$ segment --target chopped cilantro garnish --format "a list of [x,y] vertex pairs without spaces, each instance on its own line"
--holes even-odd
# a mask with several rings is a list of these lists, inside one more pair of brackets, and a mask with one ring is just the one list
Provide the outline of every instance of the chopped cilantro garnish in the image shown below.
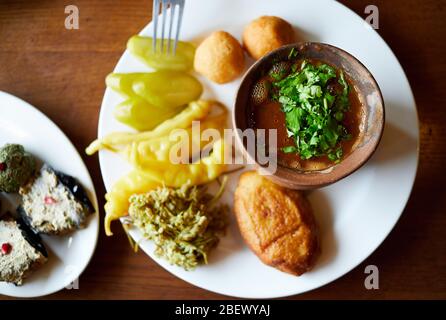
[[[288,135],[294,139],[295,145],[282,148],[285,153],[298,153],[302,159],[309,159],[313,157],[326,155],[332,162],[339,162],[342,157],[342,149],[338,144],[343,140],[351,138],[343,124],[344,114],[349,108],[349,101],[348,96],[350,88],[346,81],[342,72],[337,76],[335,69],[329,65],[323,64],[316,66],[304,60],[299,71],[294,70],[286,77],[273,83],[278,93],[272,97],[280,102],[282,110],[285,114],[285,118]],[[329,84],[337,81],[343,87],[335,92],[329,89]],[[288,56],[294,55],[293,50]]]
[[283,147],[282,150],[285,153],[293,153],[297,152],[297,148],[294,146],[285,146],[287,147]]
[[281,70],[277,72],[270,72],[269,74],[273,79],[277,81],[282,79],[285,75],[286,71],[285,70]]

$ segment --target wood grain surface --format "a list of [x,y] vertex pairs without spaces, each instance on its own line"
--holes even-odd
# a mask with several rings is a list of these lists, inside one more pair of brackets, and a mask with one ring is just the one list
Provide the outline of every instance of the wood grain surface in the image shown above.
[[[407,74],[416,98],[420,121],[421,143],[419,168],[413,192],[402,217],[385,242],[363,263],[345,276],[319,289],[291,298],[297,299],[411,299],[446,298],[446,190],[443,184],[446,159],[446,112],[444,88],[446,87],[445,2],[437,0],[376,0],[372,2],[379,7],[379,32],[396,54]],[[125,48],[127,39],[141,30],[151,19],[151,1],[135,0],[118,1],[106,0],[81,0],[69,2],[78,6],[80,13],[80,29],[72,31],[64,29],[66,1],[52,0],[0,0],[0,89],[22,98],[37,107],[61,127],[82,154],[84,149],[96,136],[99,110],[105,87],[104,78],[114,67]],[[79,290],[65,290],[47,297],[51,299],[220,299],[225,297],[197,288],[175,277],[160,267],[143,253],[133,254],[122,231],[107,239],[102,230],[96,252],[89,266],[80,278]],[[105,190],[101,177],[97,157],[84,157],[93,178],[101,207]],[[365,290],[364,285],[364,267],[370,264],[378,265],[380,272],[380,290]],[[365,18],[364,8],[373,1],[361,0],[341,2]]]

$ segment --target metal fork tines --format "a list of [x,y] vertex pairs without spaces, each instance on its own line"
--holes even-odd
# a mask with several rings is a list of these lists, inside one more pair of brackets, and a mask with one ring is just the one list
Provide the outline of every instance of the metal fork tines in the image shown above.
[[[183,12],[184,8],[185,0],[153,0],[153,10],[152,17],[154,26],[153,29],[153,52],[157,52],[157,50],[164,53],[164,43],[167,39],[166,53],[170,52],[175,55],[177,46],[182,19]],[[160,48],[158,48],[157,40],[158,36],[158,17],[160,10],[160,4],[161,6],[162,20],[161,31]],[[165,29],[166,23],[167,11],[169,11],[169,17],[168,36],[166,40],[165,36]],[[172,41],[172,30],[174,27],[174,20],[176,20],[176,26],[175,37],[173,41],[173,46],[171,45]],[[176,16],[175,14],[177,10],[178,6],[178,13]]]

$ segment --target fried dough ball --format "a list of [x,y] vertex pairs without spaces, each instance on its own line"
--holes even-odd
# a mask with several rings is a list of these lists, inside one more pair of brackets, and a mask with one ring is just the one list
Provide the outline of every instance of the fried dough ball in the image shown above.
[[230,34],[224,31],[215,31],[201,43],[198,47],[195,54],[194,65],[195,70],[212,81],[220,84],[230,82],[239,76],[242,72],[244,68],[244,52],[239,42]]
[[294,42],[295,36],[292,26],[286,21],[278,17],[272,16],[262,16],[249,23],[245,28],[243,34],[243,45],[251,56],[257,60],[269,52],[282,46]]
[[300,275],[310,270],[314,265],[319,252],[319,247],[316,232],[316,224],[309,203],[301,192],[279,186],[254,171],[248,171],[241,175],[235,192],[234,209],[240,230],[243,237],[250,248],[264,263],[285,272],[295,275]]

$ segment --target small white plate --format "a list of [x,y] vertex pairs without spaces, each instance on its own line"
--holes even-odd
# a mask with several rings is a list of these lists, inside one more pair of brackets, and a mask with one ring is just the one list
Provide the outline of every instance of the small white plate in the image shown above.
[[[273,15],[281,17],[293,24],[302,40],[328,43],[344,49],[360,60],[372,73],[380,86],[385,100],[386,116],[385,132],[378,150],[366,165],[354,174],[331,186],[312,192],[310,198],[320,228],[322,253],[314,270],[298,278],[262,264],[243,242],[233,218],[229,231],[212,254],[208,265],[200,267],[191,272],[172,266],[153,255],[153,243],[144,240],[139,246],[164,268],[178,277],[199,287],[225,295],[252,298],[268,298],[292,295],[320,287],[344,275],[366,259],[383,241],[395,225],[405,206],[413,186],[418,160],[418,142],[419,138],[417,112],[410,85],[398,60],[384,41],[363,19],[339,3],[329,0],[245,0],[235,1],[213,0],[187,0],[180,39],[197,43],[214,30],[226,30],[240,40],[243,29],[250,21],[262,15]],[[113,108],[123,100],[118,94],[107,89],[104,96],[99,123],[99,138],[110,132],[130,130],[113,118]],[[115,181],[131,168],[116,154],[104,151],[100,155],[100,163],[105,186],[109,190]],[[226,85],[217,85],[199,76],[205,88],[204,97],[216,99],[224,103],[232,110],[240,79]],[[150,70],[125,50],[114,72],[142,72]],[[230,175],[229,185],[222,200],[231,206],[233,201],[233,194],[240,172]],[[140,34],[151,36],[153,27],[150,23]],[[131,234],[138,241],[141,237],[141,232],[132,229]],[[253,62],[249,59],[247,66]]]
[[[86,190],[97,212],[88,219],[86,228],[65,236],[41,236],[48,251],[49,257],[48,262],[25,280],[22,286],[0,282],[0,294],[16,297],[36,297],[51,294],[73,284],[73,288],[78,285],[77,280],[90,261],[96,246],[99,228],[99,219],[97,207],[97,200],[92,181],[88,171],[76,149],[62,131],[49,119],[43,114],[25,101],[4,92],[0,92],[0,146],[9,143],[15,143],[22,144],[28,152],[32,153],[36,158],[52,166],[52,167],[76,178]],[[1,193],[2,202],[9,207],[4,209],[14,210],[17,205],[17,196],[8,195]]]

